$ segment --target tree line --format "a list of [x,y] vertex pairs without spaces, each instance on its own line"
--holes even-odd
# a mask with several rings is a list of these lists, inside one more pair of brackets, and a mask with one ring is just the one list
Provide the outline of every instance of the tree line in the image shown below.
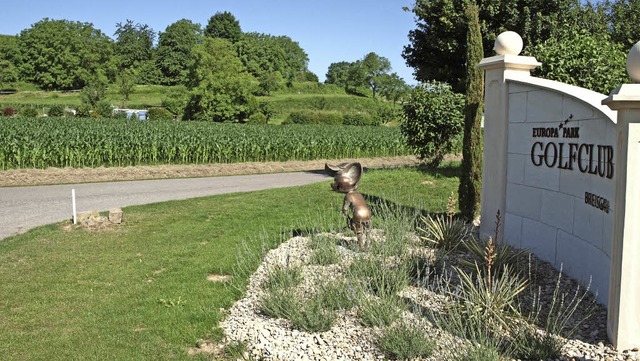
[[[300,45],[288,36],[277,36],[255,32],[243,32],[238,20],[230,12],[218,12],[210,18],[205,27],[184,18],[171,24],[162,32],[157,32],[147,25],[128,20],[117,24],[113,40],[89,23],[44,18],[15,36],[0,36],[0,89],[12,83],[21,82],[31,83],[44,90],[60,90],[83,89],[88,106],[97,107],[107,85],[115,86],[126,101],[136,85],[153,85],[184,86],[185,91],[176,92],[167,101],[168,108],[185,119],[201,119],[221,121],[237,121],[245,119],[259,110],[254,96],[267,95],[298,82],[318,82],[318,77],[308,69],[308,55]],[[392,86],[403,91],[404,82],[395,74],[387,74],[392,70],[388,60],[371,52],[366,57],[356,83],[327,82],[344,88],[348,91],[366,86],[375,95],[380,94],[396,101],[400,98],[389,90]]]

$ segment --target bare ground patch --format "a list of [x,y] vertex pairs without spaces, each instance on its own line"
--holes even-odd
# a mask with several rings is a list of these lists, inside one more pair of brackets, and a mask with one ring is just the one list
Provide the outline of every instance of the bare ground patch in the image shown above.
[[82,168],[56,168],[52,167],[44,169],[16,169],[0,171],[0,187],[82,183],[158,179],[206,177],[291,172],[316,171],[324,169],[324,164],[329,162],[333,164],[352,161],[358,161],[366,168],[388,168],[417,165],[420,161],[414,156],[398,156],[393,157],[327,160],[272,162],[254,162],[222,164],[186,165],[168,165],[146,166]]

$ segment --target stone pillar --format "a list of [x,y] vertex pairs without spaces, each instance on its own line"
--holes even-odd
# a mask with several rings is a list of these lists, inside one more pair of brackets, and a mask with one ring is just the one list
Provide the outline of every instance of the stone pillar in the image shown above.
[[482,237],[492,236],[495,228],[494,220],[497,210],[504,216],[506,201],[507,165],[508,128],[509,114],[508,100],[509,92],[506,80],[509,75],[529,76],[531,70],[541,65],[534,57],[517,56],[522,49],[522,38],[515,32],[504,32],[497,37],[494,48],[498,55],[483,59],[477,66],[485,71],[485,90],[483,158],[481,217],[480,233]]
[[[614,167],[616,167],[613,235],[612,240],[611,267],[608,306],[607,329],[610,340],[616,349],[622,350],[640,347],[640,151],[640,84],[626,84],[614,90],[602,103],[618,111],[617,130],[617,147]],[[640,41],[632,49],[627,64],[628,73],[636,83],[640,83]]]

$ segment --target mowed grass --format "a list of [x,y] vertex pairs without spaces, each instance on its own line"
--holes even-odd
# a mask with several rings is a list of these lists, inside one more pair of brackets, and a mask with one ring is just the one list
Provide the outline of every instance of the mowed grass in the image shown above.
[[[238,251],[244,246],[259,255],[262,247],[287,238],[297,231],[337,227],[347,231],[339,215],[343,194],[331,192],[328,181],[292,188],[224,195],[125,208],[125,225],[99,231],[65,229],[62,223],[41,227],[25,234],[0,241],[0,360],[64,360],[75,359],[150,360],[211,359],[207,355],[188,356],[187,350],[202,339],[220,339],[220,330],[216,327],[222,316],[220,309],[230,307],[242,293],[229,285],[207,281],[209,274],[235,275],[234,284],[244,284],[247,274],[237,273]],[[373,202],[382,199],[431,212],[444,212],[448,195],[458,187],[457,163],[430,173],[413,168],[369,171],[363,177],[360,190]],[[258,266],[259,258],[249,268]]]

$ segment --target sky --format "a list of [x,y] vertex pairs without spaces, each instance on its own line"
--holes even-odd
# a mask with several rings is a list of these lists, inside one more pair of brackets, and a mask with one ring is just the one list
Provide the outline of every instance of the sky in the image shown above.
[[91,23],[109,37],[113,38],[117,23],[125,23],[128,19],[136,23],[149,25],[156,33],[162,32],[171,24],[182,19],[188,19],[205,27],[210,17],[219,12],[230,11],[239,22],[243,32],[257,32],[279,36],[284,35],[299,43],[309,57],[308,68],[323,81],[330,63],[344,61],[353,62],[372,52],[389,59],[393,70],[410,85],[416,84],[411,68],[407,67],[401,55],[404,46],[409,44],[408,32],[416,27],[412,12],[403,11],[403,7],[412,7],[414,0],[274,0],[270,1],[258,0],[112,0],[108,1],[66,0],[57,1],[47,0],[26,0],[14,1],[2,0],[3,15],[0,24],[0,34],[16,35],[44,18]]

